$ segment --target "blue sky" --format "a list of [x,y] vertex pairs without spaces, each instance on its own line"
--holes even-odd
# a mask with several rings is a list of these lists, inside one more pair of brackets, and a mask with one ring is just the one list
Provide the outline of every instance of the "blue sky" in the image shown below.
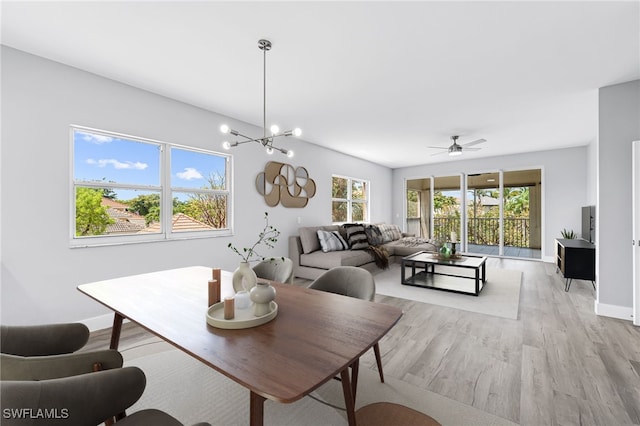
[[[113,137],[76,130],[74,134],[74,177],[76,181],[100,181],[142,185],[160,186],[160,145],[127,139]],[[207,187],[209,175],[216,172],[224,175],[225,165],[225,157],[171,147],[171,185],[175,187],[188,188],[200,188]],[[119,199],[126,200],[139,194],[125,195],[125,191],[116,191]]]

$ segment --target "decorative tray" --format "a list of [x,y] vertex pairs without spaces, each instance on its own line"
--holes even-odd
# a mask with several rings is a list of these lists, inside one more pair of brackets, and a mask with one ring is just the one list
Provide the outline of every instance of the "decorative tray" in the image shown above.
[[207,310],[207,323],[213,327],[227,329],[241,329],[255,327],[267,323],[276,317],[278,309],[278,305],[273,300],[270,304],[270,312],[262,316],[256,317],[254,314],[253,305],[244,309],[235,309],[235,318],[228,320],[224,319],[224,311],[223,313],[224,302],[220,302],[213,305]]
[[453,260],[451,261],[458,260],[462,260],[462,255],[461,255],[457,253],[454,255],[450,255],[449,257],[445,257],[439,254],[435,254],[432,256],[436,259],[441,260]]

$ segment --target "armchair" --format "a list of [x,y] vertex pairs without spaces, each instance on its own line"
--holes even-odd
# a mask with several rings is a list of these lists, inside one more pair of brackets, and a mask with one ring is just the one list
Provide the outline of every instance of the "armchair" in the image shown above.
[[287,258],[275,258],[268,260],[264,260],[253,267],[253,269],[257,277],[273,281],[291,284],[293,277],[293,263],[291,259]]

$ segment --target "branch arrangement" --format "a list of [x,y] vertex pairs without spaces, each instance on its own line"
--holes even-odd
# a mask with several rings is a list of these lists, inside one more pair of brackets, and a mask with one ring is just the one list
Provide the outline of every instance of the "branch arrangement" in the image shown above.
[[258,236],[258,240],[250,247],[245,247],[240,250],[231,243],[228,244],[228,247],[241,257],[244,262],[248,262],[260,260],[264,260],[267,259],[256,251],[257,247],[263,245],[270,249],[273,249],[280,233],[274,226],[269,225],[268,216],[268,212],[265,212],[264,216],[265,222],[265,226]]

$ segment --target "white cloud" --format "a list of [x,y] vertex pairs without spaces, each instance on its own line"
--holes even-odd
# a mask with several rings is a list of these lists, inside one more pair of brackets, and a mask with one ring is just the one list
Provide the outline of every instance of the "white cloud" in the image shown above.
[[145,170],[148,166],[148,164],[140,162],[134,162],[128,161],[122,162],[115,159],[102,159],[96,160],[89,158],[91,159],[86,160],[86,164],[95,165],[102,168],[106,167],[108,165],[112,165],[116,169],[122,169]]
[[184,172],[180,172],[176,173],[176,176],[181,179],[188,180],[199,179],[203,179],[203,177],[201,173],[194,168],[185,168]]
[[112,137],[102,135],[85,133],[81,133],[84,140],[92,143],[97,144],[109,143],[113,141]]

